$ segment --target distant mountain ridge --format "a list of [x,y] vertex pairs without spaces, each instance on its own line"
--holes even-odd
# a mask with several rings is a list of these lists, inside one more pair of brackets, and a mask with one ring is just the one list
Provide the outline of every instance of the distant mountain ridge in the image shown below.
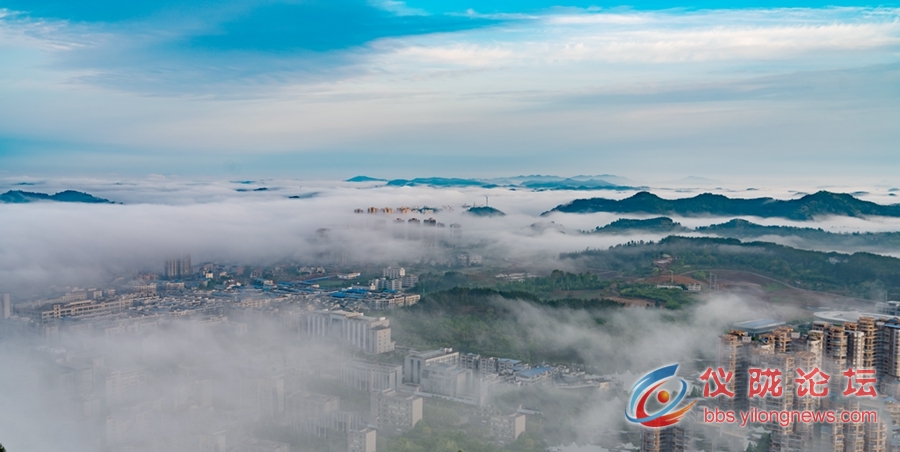
[[900,217],[900,205],[883,205],[858,199],[851,195],[821,191],[793,200],[779,200],[772,198],[737,199],[717,194],[705,193],[694,197],[668,200],[646,191],[642,191],[628,198],[621,200],[602,198],[578,199],[566,204],[560,205],[542,215],[547,215],[553,212],[580,213],[610,212],[621,213],[640,213],[656,215],[703,216],[739,216],[778,217],[803,221],[811,220],[815,217],[831,215],[855,217],[877,216]]
[[900,232],[832,232],[817,228],[786,226],[769,226],[757,224],[743,219],[733,219],[724,223],[688,228],[667,217],[659,217],[647,219],[631,219],[621,218],[605,226],[599,226],[592,230],[581,232],[593,234],[621,235],[647,233],[674,233],[693,232],[722,238],[764,240],[771,241],[773,237],[792,238],[791,243],[805,247],[838,247],[843,249],[870,250],[874,252],[880,252],[887,248],[896,249],[900,248]]
[[520,185],[526,188],[556,190],[563,189],[574,190],[619,189],[628,189],[632,188],[614,184],[602,179],[592,179],[584,180],[568,178],[566,179],[553,181],[537,180],[525,180]]
[[112,204],[112,201],[94,196],[87,193],[71,190],[66,190],[52,195],[43,193],[21,191],[19,190],[11,190],[0,195],[0,202],[7,203],[26,203],[42,201],[48,201],[78,203],[91,203],[96,204],[107,203]]
[[387,182],[387,180],[386,179],[382,179],[370,177],[362,175],[359,175],[345,180],[345,182]]
[[740,239],[765,237],[766,236],[795,237],[802,240],[808,244],[820,244],[824,246],[834,246],[862,248],[871,249],[896,248],[900,247],[900,232],[868,232],[838,233],[826,231],[820,228],[806,228],[786,226],[764,226],[741,219],[734,219],[725,223],[706,226],[696,227],[695,232],[713,235]]
[[492,184],[472,179],[450,178],[431,177],[429,178],[417,178],[409,180],[405,179],[396,179],[388,181],[386,185],[391,186],[419,186],[423,185],[441,187],[458,187],[475,186],[488,188],[497,186],[496,184]]
[[497,187],[520,188],[535,190],[632,190],[637,188],[608,181],[604,177],[622,181],[628,180],[621,177],[612,175],[592,176],[577,176],[569,178],[545,175],[518,176],[503,178],[481,179],[430,177],[422,178],[385,180],[361,175],[346,180],[346,182],[370,182],[383,181],[389,186],[468,187],[492,188]]

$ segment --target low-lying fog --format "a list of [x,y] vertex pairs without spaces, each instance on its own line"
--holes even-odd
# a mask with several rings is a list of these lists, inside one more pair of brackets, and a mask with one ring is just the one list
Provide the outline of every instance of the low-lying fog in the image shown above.
[[[196,262],[210,261],[265,264],[288,259],[314,264],[322,253],[339,252],[344,264],[383,264],[427,260],[434,250],[407,240],[397,240],[392,232],[395,218],[435,218],[439,223],[462,225],[458,246],[519,263],[526,261],[540,271],[559,267],[553,261],[559,253],[606,247],[632,240],[657,240],[668,234],[590,235],[578,233],[622,218],[647,218],[652,216],[605,213],[583,214],[554,213],[542,218],[540,214],[573,199],[591,197],[625,198],[636,191],[534,191],[504,188],[389,187],[384,184],[285,180],[241,181],[195,181],[159,177],[136,180],[74,179],[70,180],[4,179],[0,188],[51,193],[67,189],[84,191],[122,204],[108,205],[44,202],[24,204],[0,204],[0,287],[9,292],[44,284],[90,284],[114,275],[139,271],[159,271],[165,257],[190,252]],[[900,218],[867,218],[828,217],[809,222],[749,217],[745,218],[759,224],[816,227],[835,232],[900,230]],[[781,199],[798,198],[797,192],[814,192],[816,187],[755,189],[721,187],[715,188],[648,188],[666,198],[688,197],[703,192],[718,192],[734,197],[772,196]],[[840,192],[867,192],[860,197],[887,204],[895,199],[888,187],[855,187],[829,187]],[[353,210],[371,207],[436,207],[437,213],[357,214]],[[507,214],[502,217],[484,218],[464,214],[463,205],[482,205],[487,204]],[[731,218],[677,218],[673,219],[690,228],[724,222]],[[789,238],[771,238],[779,243],[798,245]]]
[[[5,370],[0,374],[0,440],[12,452],[125,450],[130,451],[170,450],[174,451],[229,450],[243,438],[284,433],[285,441],[297,433],[289,428],[292,418],[315,415],[287,403],[295,391],[317,391],[324,387],[340,387],[341,363],[354,358],[348,350],[307,337],[283,317],[252,315],[217,324],[200,323],[189,320],[171,320],[145,332],[64,332],[46,345],[40,338],[5,334],[0,353]],[[522,334],[544,343],[547,348],[577,348],[580,359],[601,373],[619,375],[627,385],[644,370],[673,362],[690,363],[697,358],[714,359],[718,335],[733,322],[758,315],[752,301],[731,296],[714,296],[682,313],[678,321],[671,320],[670,313],[658,310],[627,309],[611,313],[601,328],[584,311],[550,310],[521,301],[496,299],[495,303],[511,310]],[[597,432],[627,428],[621,414],[625,402],[620,398],[575,396],[558,391],[544,394],[554,400],[555,410],[566,410],[566,404],[583,415],[566,421],[571,441],[586,443],[596,439]],[[348,388],[340,409],[367,416],[358,394]],[[681,373],[691,379],[699,370],[686,363]],[[499,386],[492,395],[501,396],[515,388]],[[232,445],[227,449],[211,448],[218,440]]]

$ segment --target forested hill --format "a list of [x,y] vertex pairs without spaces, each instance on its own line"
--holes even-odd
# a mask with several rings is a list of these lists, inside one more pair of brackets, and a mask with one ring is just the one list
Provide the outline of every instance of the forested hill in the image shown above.
[[505,213],[499,210],[489,206],[479,206],[475,207],[472,207],[465,211],[468,214],[481,217],[492,217],[505,216]]
[[794,241],[800,248],[819,247],[835,247],[840,250],[871,251],[884,254],[885,248],[900,248],[900,232],[830,232],[820,228],[768,225],[762,225],[742,219],[733,219],[723,223],[697,227],[693,229],[687,228],[667,217],[658,217],[646,219],[619,219],[605,226],[600,226],[585,232],[604,234],[672,233],[693,232],[726,238],[749,239],[763,238],[767,241],[771,241],[771,237],[789,237],[799,239]]
[[764,226],[741,219],[734,219],[725,223],[706,226],[697,227],[695,231],[707,234],[741,239],[768,236],[797,237],[808,241],[825,245],[851,247],[900,247],[900,232],[867,232],[837,233],[826,231],[820,228],[806,228],[786,226]]
[[553,212],[580,213],[608,212],[623,213],[641,213],[659,215],[702,216],[743,216],[778,217],[796,220],[811,220],[816,217],[832,215],[856,217],[877,216],[900,217],[900,205],[882,205],[856,198],[851,195],[821,191],[795,200],[778,200],[771,198],[738,199],[716,194],[705,193],[694,197],[671,200],[667,200],[648,192],[640,192],[628,198],[621,200],[602,198],[578,199],[566,204],[560,205],[542,215],[547,215]]
[[628,234],[636,232],[654,232],[669,233],[689,231],[689,229],[667,217],[658,217],[647,219],[618,219],[603,227],[596,227],[592,232],[596,233],[615,234]]
[[71,190],[64,191],[51,195],[43,193],[21,191],[19,190],[11,190],[0,195],[0,202],[7,203],[26,203],[42,201],[47,201],[66,202],[104,204],[113,202],[106,199],[96,197],[87,193]]
[[900,295],[900,259],[863,252],[849,254],[803,250],[766,242],[744,242],[731,238],[694,238],[671,236],[656,243],[622,245],[602,250],[588,250],[577,253],[563,253],[561,258],[584,260],[583,264],[591,267],[617,271],[623,274],[637,276],[648,276],[653,274],[656,261],[666,254],[674,259],[668,269],[676,273],[707,269],[742,270],[761,274],[802,288],[814,290],[838,290],[850,295],[868,296],[873,289],[885,289],[892,298]]

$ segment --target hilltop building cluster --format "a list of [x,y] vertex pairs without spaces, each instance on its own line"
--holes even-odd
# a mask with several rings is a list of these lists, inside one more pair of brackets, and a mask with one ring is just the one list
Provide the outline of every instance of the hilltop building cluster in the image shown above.
[[[365,209],[360,208],[354,209],[354,213],[365,214],[400,215],[389,222],[385,219],[377,217],[371,225],[376,230],[390,230],[391,236],[396,239],[403,240],[422,241],[430,246],[437,246],[441,244],[452,244],[458,242],[462,235],[462,225],[458,223],[446,224],[433,217],[437,212],[454,210],[449,206],[444,206],[440,208],[430,207],[414,207],[402,206],[397,208],[387,207],[372,207]],[[418,214],[424,217],[413,216]]]

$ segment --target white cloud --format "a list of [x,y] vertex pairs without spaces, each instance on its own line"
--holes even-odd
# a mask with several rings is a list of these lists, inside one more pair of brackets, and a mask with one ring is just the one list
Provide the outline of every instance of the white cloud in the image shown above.
[[393,0],[369,0],[370,4],[378,8],[391,12],[398,16],[420,16],[429,15],[426,11],[419,8],[413,8],[408,6],[405,1]]
[[498,67],[512,63],[578,61],[666,63],[671,62],[698,62],[722,60],[768,61],[825,51],[861,50],[897,46],[900,41],[900,23],[898,10],[767,10],[735,11],[601,13],[568,15],[551,15],[544,18],[514,23],[492,32],[477,31],[463,45],[458,37],[448,44],[428,38],[418,38],[412,41],[431,40],[431,47],[414,46],[415,52],[401,46],[396,53],[399,58],[429,56],[440,62],[448,61],[447,56],[456,56],[459,64],[470,65],[474,55],[477,63],[491,62]]
[[[825,152],[841,154],[860,149],[872,158],[854,159],[853,166],[885,158],[895,137],[896,102],[882,95],[900,41],[900,22],[896,9],[845,9],[777,10],[556,13],[512,20],[489,28],[376,41],[346,58],[331,53],[324,67],[301,56],[248,55],[239,59],[193,58],[147,51],[147,43],[162,42],[178,30],[125,32],[66,23],[0,19],[0,34],[9,59],[0,72],[5,83],[0,89],[0,135],[18,140],[59,143],[58,148],[100,149],[127,165],[136,154],[183,155],[204,158],[269,155],[347,150],[421,155],[423,160],[448,153],[500,156],[538,155],[557,148],[571,168],[602,153],[603,161],[616,165],[639,165],[620,151],[625,146],[644,154],[641,166],[664,172],[683,158],[660,165],[668,152],[729,160],[761,148],[774,159]],[[144,55],[157,63],[143,67]]]

